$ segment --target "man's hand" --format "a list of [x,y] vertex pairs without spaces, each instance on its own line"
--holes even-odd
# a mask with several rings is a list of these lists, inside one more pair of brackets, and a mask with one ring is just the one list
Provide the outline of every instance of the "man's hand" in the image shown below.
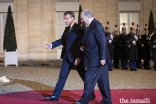
[[84,51],[84,46],[81,46],[80,49],[82,51]]
[[47,49],[52,47],[51,46],[50,44],[45,44],[45,48]]
[[106,61],[105,63],[105,60],[100,60],[100,64],[103,65],[105,65]]
[[78,58],[76,58],[74,65],[77,66],[80,64],[80,59]]

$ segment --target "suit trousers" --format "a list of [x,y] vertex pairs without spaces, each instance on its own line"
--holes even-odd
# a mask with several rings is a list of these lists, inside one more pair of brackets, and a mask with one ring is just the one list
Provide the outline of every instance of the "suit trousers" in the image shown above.
[[121,63],[122,69],[127,68],[128,64],[128,60],[122,59],[121,58]]
[[135,70],[136,68],[136,61],[130,61],[130,68],[131,70]]
[[150,60],[148,60],[144,59],[144,67],[145,69],[150,67]]
[[103,99],[102,98],[101,104],[111,104],[111,99],[110,88],[109,84],[108,71],[108,66],[107,64],[103,66],[89,67],[86,72],[84,83],[84,92],[80,99],[80,102],[83,104],[88,104],[91,98],[93,90],[94,90],[96,83],[97,82],[98,82],[98,86],[102,95]]
[[[68,59],[66,56],[63,60],[62,65],[59,76],[59,78],[56,85],[53,93],[52,96],[55,96],[57,100],[58,99],[59,99],[61,95],[63,89],[68,76],[71,69],[73,65],[71,62],[70,63]],[[80,61],[80,65],[75,67],[82,80],[84,81],[85,71],[86,71],[84,66],[83,61]]]

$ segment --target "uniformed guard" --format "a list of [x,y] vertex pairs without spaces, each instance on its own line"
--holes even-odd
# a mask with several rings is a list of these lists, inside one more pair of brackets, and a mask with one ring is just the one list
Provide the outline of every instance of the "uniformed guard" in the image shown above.
[[151,53],[151,47],[150,49],[151,41],[151,35],[148,34],[148,31],[147,24],[145,24],[144,32],[145,32],[141,37],[141,41],[143,48],[142,49],[143,55],[143,59],[144,63],[143,61],[144,66],[143,64],[144,68],[145,69],[149,70],[150,69],[150,65]]
[[117,68],[118,70],[119,66],[119,46],[118,41],[119,43],[118,38],[119,34],[118,33],[117,25],[115,25],[114,33],[113,37],[114,35],[114,45],[113,43],[114,47],[113,46],[114,59],[113,57],[114,61],[113,59],[114,64],[114,68]]
[[123,23],[122,32],[119,36],[118,38],[119,50],[119,59],[121,59],[121,65],[122,69],[127,69],[128,61],[128,48],[125,40],[126,38],[126,30],[125,23]]
[[138,40],[137,44],[138,48],[138,62],[137,60],[136,65],[138,69],[142,68],[142,62],[141,64],[142,56],[142,51],[141,38],[141,34],[140,36],[141,27],[140,29],[138,24],[137,23],[136,34],[138,36]]
[[112,67],[113,53],[113,36],[111,32],[110,34],[110,29],[109,22],[107,22],[107,25],[105,27],[105,32],[107,40],[108,45],[108,49],[110,56],[111,60],[112,61],[108,62],[108,67],[109,71],[112,71]]
[[127,59],[129,59],[130,67],[130,71],[137,71],[136,68],[136,62],[138,59],[138,49],[137,45],[138,37],[135,33],[134,21],[133,23],[132,21],[132,26],[130,28],[130,33],[127,35],[126,40],[126,41],[128,45],[129,50],[128,48],[128,54],[129,58]]
[[152,47],[153,47],[152,52],[153,56],[152,54],[152,59],[154,62],[154,69],[156,72],[156,24],[155,22],[155,27],[153,35],[151,39]]

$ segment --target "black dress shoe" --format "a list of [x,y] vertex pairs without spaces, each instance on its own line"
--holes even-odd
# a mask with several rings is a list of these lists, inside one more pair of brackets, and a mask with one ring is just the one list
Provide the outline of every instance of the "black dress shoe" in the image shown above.
[[140,69],[143,67],[141,66],[136,67],[139,69]]
[[119,69],[119,67],[114,67],[115,69]]
[[56,96],[46,96],[45,99],[47,100],[54,101],[58,101],[60,100],[54,97]]
[[104,104],[100,102],[101,103],[95,103],[98,104]]
[[150,67],[146,67],[143,69],[147,70],[150,70]]
[[96,96],[95,98],[95,93],[94,96],[93,94],[90,100],[90,101],[95,100]]
[[111,69],[109,69],[109,71],[114,71]]
[[135,68],[133,71],[137,71]]
[[80,101],[75,100],[74,103],[75,104],[86,104],[84,103],[83,103]]
[[125,69],[129,69],[126,67],[121,68],[124,70]]

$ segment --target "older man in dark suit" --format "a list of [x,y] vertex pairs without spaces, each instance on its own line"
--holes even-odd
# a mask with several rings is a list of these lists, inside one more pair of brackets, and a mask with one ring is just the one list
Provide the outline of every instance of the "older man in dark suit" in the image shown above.
[[[63,58],[62,66],[60,71],[59,78],[54,90],[53,94],[50,96],[45,97],[47,100],[58,101],[62,92],[64,86],[67,79],[69,73],[72,67],[75,66],[77,71],[83,81],[84,79],[85,73],[86,71],[83,62],[83,52],[81,52],[80,47],[81,45],[82,47],[82,37],[84,33],[84,32],[80,27],[80,25],[79,25],[74,22],[75,16],[73,12],[72,11],[68,11],[64,13],[64,21],[67,26],[64,31],[63,35],[62,35],[61,39],[55,41],[49,44],[47,44],[46,43],[45,48],[52,48],[52,49],[60,45],[63,45],[63,48],[61,58]],[[94,100],[95,98],[94,92],[93,95],[91,99],[89,100]]]
[[75,104],[88,104],[90,100],[91,96],[96,84],[97,81],[98,83],[98,85],[103,98],[100,104],[111,104],[111,98],[109,82],[108,73],[108,67],[107,63],[110,59],[108,51],[107,42],[104,29],[101,23],[93,17],[93,15],[92,11],[85,9],[87,10],[82,11],[81,16],[81,21],[85,23],[88,27],[82,39],[83,45],[81,48],[82,51],[84,51],[84,64],[87,68],[86,74],[85,75],[84,88],[84,92],[79,101],[75,101]]

